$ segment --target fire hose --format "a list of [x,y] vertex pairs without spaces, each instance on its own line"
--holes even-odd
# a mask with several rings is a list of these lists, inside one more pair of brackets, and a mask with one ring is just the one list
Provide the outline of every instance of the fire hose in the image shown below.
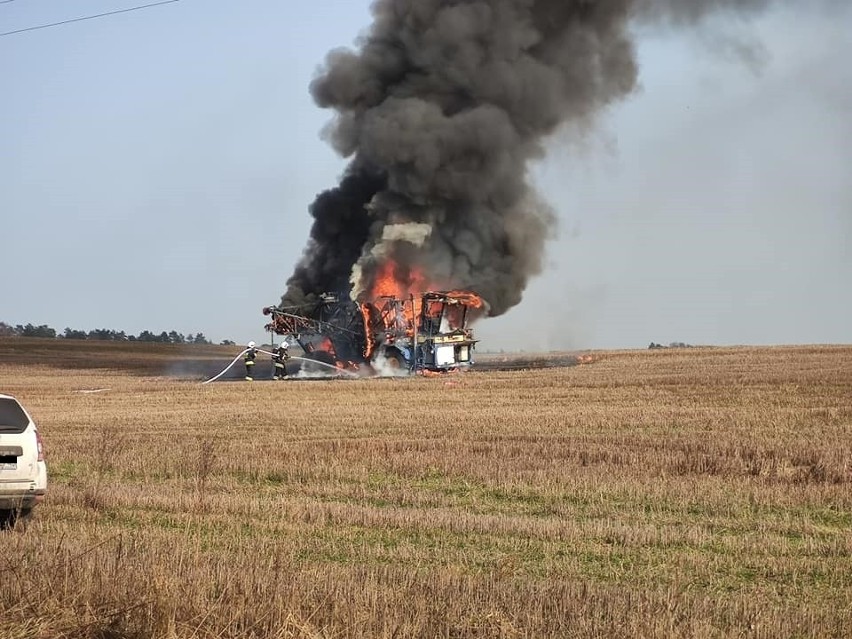
[[[313,359],[294,356],[289,356],[289,359],[299,360],[316,364],[330,368],[339,373],[342,372],[354,377],[358,376],[350,371],[343,370],[333,365]],[[241,352],[219,373],[215,376],[201,383],[203,384],[207,384],[216,380],[226,373],[232,366],[237,363],[244,354],[251,349],[246,348]],[[260,352],[274,357],[274,354],[268,351],[261,349],[254,349]]]

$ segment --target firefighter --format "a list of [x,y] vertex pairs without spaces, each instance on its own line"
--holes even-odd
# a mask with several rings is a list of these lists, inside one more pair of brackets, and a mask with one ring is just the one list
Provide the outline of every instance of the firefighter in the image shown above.
[[243,357],[246,370],[246,375],[245,379],[248,381],[253,381],[253,370],[257,354],[254,341],[248,342],[246,350]]
[[275,380],[282,380],[286,378],[287,374],[285,362],[289,359],[288,344],[286,340],[274,349],[272,358],[274,363],[273,378]]

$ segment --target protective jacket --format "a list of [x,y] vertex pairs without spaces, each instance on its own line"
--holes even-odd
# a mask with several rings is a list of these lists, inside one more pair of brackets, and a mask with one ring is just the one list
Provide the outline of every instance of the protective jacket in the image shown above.
[[289,353],[286,344],[281,344],[273,350],[273,355],[272,357],[274,365],[274,379],[281,379],[287,375],[286,371],[285,360],[289,359]]

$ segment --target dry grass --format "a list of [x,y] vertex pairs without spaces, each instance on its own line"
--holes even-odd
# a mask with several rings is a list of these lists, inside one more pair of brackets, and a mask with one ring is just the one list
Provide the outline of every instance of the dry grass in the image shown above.
[[[340,637],[849,637],[852,629],[852,346],[600,352],[592,365],[529,371],[492,371],[437,378],[200,384],[105,370],[76,370],[0,362],[1,391],[21,397],[39,422],[47,443],[51,476],[50,494],[26,532],[0,533],[0,636],[89,638]],[[73,391],[109,387],[96,395]]]

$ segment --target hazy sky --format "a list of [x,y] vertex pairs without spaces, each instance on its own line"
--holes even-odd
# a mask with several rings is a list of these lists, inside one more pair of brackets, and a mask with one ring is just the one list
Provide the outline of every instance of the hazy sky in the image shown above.
[[[345,164],[320,137],[332,114],[313,105],[307,87],[329,49],[350,45],[370,21],[369,1],[319,0],[308,2],[183,0],[166,6],[0,38],[0,321],[87,329],[203,331],[211,339],[263,339],[263,306],[277,302],[305,244],[311,219],[306,210],[318,191],[334,186]],[[533,179],[560,216],[560,233],[548,246],[547,270],[531,284],[523,302],[503,317],[484,321],[477,329],[484,350],[644,347],[651,341],[715,344],[852,343],[852,30],[852,8],[817,10],[809,3],[788,2],[752,20],[718,21],[687,31],[642,30],[638,35],[642,90],[608,111],[590,132],[564,131],[550,142],[548,156],[532,169]],[[0,32],[143,4],[113,0],[18,0],[0,5]]]

